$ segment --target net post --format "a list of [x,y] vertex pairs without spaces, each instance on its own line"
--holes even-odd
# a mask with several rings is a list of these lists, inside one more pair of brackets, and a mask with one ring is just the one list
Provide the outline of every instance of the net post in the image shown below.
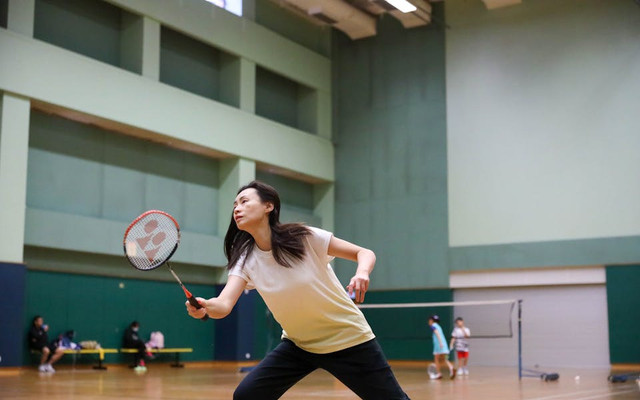
[[518,302],[518,371],[519,381],[522,377],[522,299],[519,299]]

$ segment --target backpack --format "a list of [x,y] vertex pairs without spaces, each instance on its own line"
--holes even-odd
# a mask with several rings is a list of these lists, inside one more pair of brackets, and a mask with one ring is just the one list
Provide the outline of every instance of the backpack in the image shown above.
[[164,348],[164,335],[159,331],[153,331],[155,332],[151,332],[150,339],[147,343],[146,342],[147,347],[153,348],[160,349]]

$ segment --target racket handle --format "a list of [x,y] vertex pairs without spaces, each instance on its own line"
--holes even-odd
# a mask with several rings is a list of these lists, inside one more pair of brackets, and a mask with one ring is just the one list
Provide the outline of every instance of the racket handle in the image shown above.
[[[195,298],[187,289],[183,287],[184,290],[186,295],[187,295],[187,299],[191,305],[197,309],[199,309],[203,308],[202,306]],[[209,317],[208,314],[206,314],[200,320],[204,321],[210,318]]]

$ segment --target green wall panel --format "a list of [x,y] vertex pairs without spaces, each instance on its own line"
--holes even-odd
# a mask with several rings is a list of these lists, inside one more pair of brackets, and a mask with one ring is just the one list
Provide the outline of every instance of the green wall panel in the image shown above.
[[[177,283],[72,274],[56,273],[30,270],[27,276],[24,332],[25,336],[34,315],[42,315],[50,326],[49,336],[51,340],[61,333],[71,329],[76,330],[76,340],[97,340],[105,348],[120,348],[123,332],[131,321],[138,320],[141,325],[140,331],[142,339],[147,340],[151,331],[158,330],[164,333],[166,347],[192,347],[195,352],[184,354],[183,360],[209,360],[213,359],[214,321],[204,322],[190,318],[186,313],[184,303],[184,296]],[[205,298],[216,295],[214,286],[190,284],[190,290]],[[113,355],[106,358],[106,362],[132,362],[127,355]],[[25,348],[25,364],[29,363],[30,357]]]
[[122,10],[103,1],[93,0],[35,0],[34,38],[36,38],[115,66],[120,66],[120,29]]
[[166,27],[161,27],[160,73],[160,81],[204,97],[216,100],[220,99],[220,51],[213,47]]
[[607,298],[608,306],[609,339],[610,359],[612,364],[625,363],[640,364],[640,344],[637,339],[640,331],[640,319],[638,319],[638,312],[640,304],[640,265],[630,265],[628,266],[606,266],[606,273]]
[[[378,259],[371,283],[374,289],[435,288],[448,286],[447,250],[448,252],[446,131],[444,33],[438,25],[406,30],[394,18],[383,18],[378,25],[378,36],[369,39],[353,41],[335,33],[333,51],[334,135],[336,143],[336,235],[374,250]],[[339,260],[336,268],[342,280],[347,282],[356,267]],[[442,20],[442,5],[434,5],[434,14]]]
[[449,263],[452,271],[482,270],[500,268],[519,268],[536,267],[582,265],[593,265],[619,263],[633,263],[640,259],[640,236],[571,240],[527,243],[517,243],[496,245],[458,247],[451,247],[449,253]]
[[181,223],[181,228],[193,232],[212,235],[217,234],[218,161],[153,143],[117,134],[91,126],[34,111],[31,113],[27,192],[27,207],[126,222],[148,209],[161,209],[171,213]]
[[256,114],[275,121],[295,128],[299,128],[298,117],[298,83],[272,72],[258,66],[256,69],[256,101],[255,110]]

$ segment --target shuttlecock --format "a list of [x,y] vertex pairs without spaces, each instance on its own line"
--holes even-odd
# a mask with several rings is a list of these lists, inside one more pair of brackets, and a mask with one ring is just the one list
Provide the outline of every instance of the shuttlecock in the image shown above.
[[578,375],[576,375],[574,379],[577,381],[581,380],[580,379],[580,376]]

